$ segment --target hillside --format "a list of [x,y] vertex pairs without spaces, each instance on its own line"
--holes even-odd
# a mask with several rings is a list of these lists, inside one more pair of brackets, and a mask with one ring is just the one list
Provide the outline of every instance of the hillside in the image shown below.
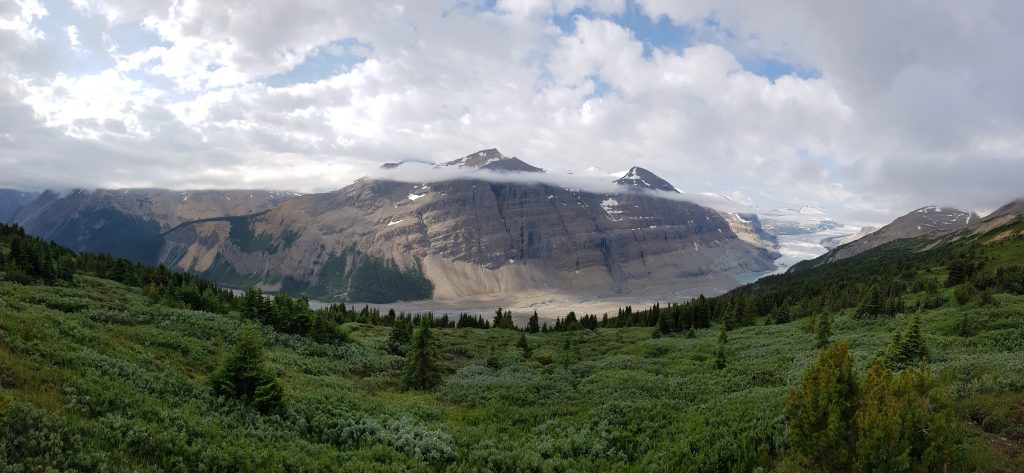
[[30,234],[55,241],[74,250],[108,253],[155,265],[153,246],[159,246],[160,234],[185,222],[215,217],[246,215],[267,210],[298,195],[294,193],[252,190],[213,190],[177,191],[162,189],[149,189],[87,190],[80,189],[65,193],[46,191],[30,202],[22,204],[14,213],[10,221],[24,227]]
[[[0,387],[0,450],[5,464],[34,470],[45,468],[165,470],[187,465],[216,469],[412,471],[614,470],[673,471],[748,471],[759,467],[779,471],[804,471],[787,435],[786,401],[818,354],[813,320],[823,314],[787,294],[814,296],[802,290],[819,281],[836,288],[865,270],[898,283],[904,306],[930,301],[921,313],[923,339],[928,348],[927,360],[948,395],[960,453],[943,459],[955,471],[1018,471],[1022,465],[1023,416],[1017,407],[1024,401],[1024,295],[1006,276],[987,296],[958,302],[957,291],[940,283],[952,274],[943,257],[925,257],[893,243],[832,265],[775,277],[715,299],[666,308],[612,314],[608,320],[567,318],[545,333],[525,333],[530,355],[517,346],[520,332],[507,329],[456,328],[454,319],[435,320],[442,372],[441,384],[427,393],[400,389],[404,361],[390,342],[392,318],[359,310],[323,312],[343,326],[341,336],[326,338],[296,328],[295,317],[319,317],[285,296],[267,302],[275,315],[260,327],[268,365],[284,386],[285,409],[276,415],[262,415],[246,404],[212,395],[208,381],[252,313],[245,298],[198,289],[203,296],[190,303],[188,287],[206,282],[159,275],[153,270],[18,239],[0,231],[0,256],[43,254],[59,268],[75,270],[52,285],[11,282],[10,262],[0,287]],[[863,314],[854,307],[832,311],[830,339],[850,341],[855,371],[864,373],[872,360],[887,353],[891,333],[905,325],[908,315]],[[1024,237],[993,239],[991,234],[946,245],[947,252],[976,248],[971,260],[985,263],[970,278],[983,286],[992,270],[1024,264]],[[808,310],[789,321],[776,321],[776,310],[761,311],[752,295]],[[727,309],[742,297],[755,302],[751,318],[731,318]],[[165,289],[143,289],[147,280],[172,280]],[[731,326],[726,345],[720,345],[719,320]],[[679,324],[697,324],[688,336],[676,331]],[[1024,229],[1019,220],[995,234]],[[215,308],[217,313],[190,310],[198,306]],[[714,369],[716,359],[724,359],[725,369]],[[695,313],[709,314],[711,321],[692,317]],[[95,276],[120,278],[125,285]]]
[[17,209],[38,197],[38,193],[21,191],[13,189],[0,189],[0,223],[12,223],[13,216]]
[[811,261],[801,264],[798,268],[805,268],[809,265],[820,265],[851,257],[895,240],[929,236],[941,236],[971,227],[972,222],[976,225],[983,219],[975,213],[962,211],[957,209],[929,206],[915,210],[896,219],[892,222],[873,232],[863,235],[832,249],[825,254]]

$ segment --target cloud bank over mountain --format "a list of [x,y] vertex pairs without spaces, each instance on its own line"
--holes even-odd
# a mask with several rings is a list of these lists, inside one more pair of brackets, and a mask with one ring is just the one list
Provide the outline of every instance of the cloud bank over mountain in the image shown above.
[[267,188],[309,191],[336,189],[390,161],[410,159],[441,161],[492,146],[546,169],[626,168],[635,164],[651,169],[683,190],[743,196],[766,208],[812,204],[851,222],[884,222],[906,209],[934,203],[988,209],[1019,195],[1019,176],[1024,174],[1024,90],[1024,68],[1013,54],[1024,42],[1024,5],[1007,0],[912,2],[725,1],[605,0],[354,2],[107,0],[7,0],[0,11],[0,186],[31,189],[76,187]]

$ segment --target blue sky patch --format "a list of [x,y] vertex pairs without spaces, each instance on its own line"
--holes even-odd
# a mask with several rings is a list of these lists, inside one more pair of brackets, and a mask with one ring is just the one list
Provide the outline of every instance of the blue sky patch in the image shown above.
[[369,46],[354,39],[346,39],[333,42],[327,45],[318,47],[306,57],[304,61],[289,71],[264,78],[262,82],[273,87],[284,87],[295,84],[315,82],[350,70],[356,65],[366,60]]

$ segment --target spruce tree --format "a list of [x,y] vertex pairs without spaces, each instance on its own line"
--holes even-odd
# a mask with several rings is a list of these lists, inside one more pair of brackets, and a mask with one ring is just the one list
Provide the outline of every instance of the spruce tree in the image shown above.
[[727,331],[725,325],[723,324],[720,329],[720,333],[716,353],[716,359],[714,365],[716,369],[725,369],[727,362],[726,345],[728,340]]
[[877,284],[871,286],[868,292],[857,311],[857,316],[861,318],[873,317],[880,314],[883,304],[881,295]]
[[521,333],[519,339],[517,343],[517,347],[521,349],[525,358],[529,358],[531,353],[531,349],[529,345],[528,341],[525,335]]
[[915,364],[927,357],[927,348],[920,330],[920,312],[915,312],[907,321],[902,329],[894,332],[889,344],[886,355],[886,360],[889,367],[896,369]]
[[211,387],[216,395],[239,399],[266,414],[279,412],[283,405],[284,391],[276,376],[265,364],[262,344],[259,334],[254,326],[246,325],[240,330],[237,341],[231,352],[210,377]]
[[532,333],[539,333],[540,331],[539,317],[535,310],[533,314],[530,318],[527,327],[527,332]]
[[808,463],[819,471],[846,471],[852,457],[852,431],[851,426],[857,406],[857,384],[852,367],[848,345],[845,341],[833,344],[821,352],[817,361],[805,372],[801,388],[791,392],[784,412],[789,424],[788,437],[790,446]]
[[432,334],[430,320],[425,318],[413,337],[411,350],[407,356],[405,371],[402,378],[402,385],[405,389],[422,390],[428,390],[433,388],[441,382],[441,367],[439,363],[439,350]]
[[825,348],[830,343],[831,331],[831,322],[830,317],[826,311],[818,317],[817,330],[817,344],[818,348]]
[[903,362],[910,363],[915,363],[921,360],[926,356],[927,350],[925,343],[920,330],[920,312],[915,312],[908,321],[903,334],[900,346],[900,357]]

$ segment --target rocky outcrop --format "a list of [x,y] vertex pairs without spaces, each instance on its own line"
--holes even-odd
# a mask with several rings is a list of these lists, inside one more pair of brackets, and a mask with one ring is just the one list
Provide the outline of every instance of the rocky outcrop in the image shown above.
[[[654,193],[624,189],[622,193],[602,194],[567,189],[548,184],[499,183],[473,177],[419,184],[365,178],[337,192],[296,197],[263,214],[243,218],[187,224],[169,233],[160,260],[181,269],[208,275],[229,275],[264,285],[268,289],[296,288],[319,297],[334,296],[353,299],[351,285],[361,279],[355,270],[367,260],[394,271],[383,278],[403,287],[418,287],[421,277],[431,281],[433,298],[448,299],[533,290],[608,295],[677,287],[705,278],[771,270],[777,253],[741,240],[718,212],[692,203],[662,198]],[[486,168],[509,159],[495,153],[474,154],[447,165]],[[389,295],[393,299],[409,298],[398,292]]]
[[214,217],[244,215],[267,210],[299,194],[286,192],[235,190],[176,191],[161,189],[79,190],[63,194],[48,190],[17,210],[12,219],[33,235],[54,241],[77,251],[101,252],[130,258],[145,263],[154,263],[157,251],[161,245],[160,234],[182,223]]
[[640,167],[634,166],[622,177],[616,180],[615,183],[635,189],[643,189],[678,193],[679,192],[673,185],[650,171]]

